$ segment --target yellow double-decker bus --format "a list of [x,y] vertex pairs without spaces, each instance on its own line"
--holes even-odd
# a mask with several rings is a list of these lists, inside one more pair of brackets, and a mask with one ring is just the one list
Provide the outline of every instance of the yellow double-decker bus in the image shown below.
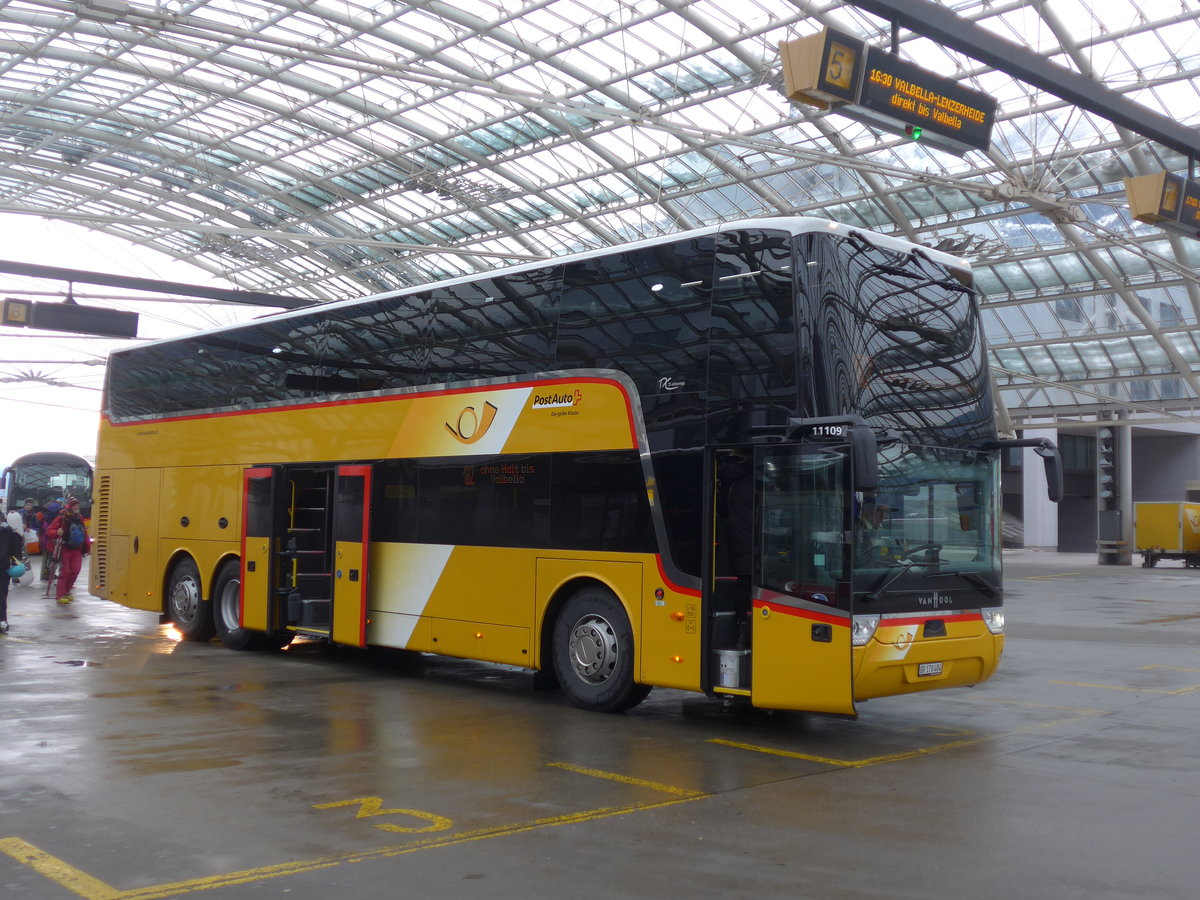
[[97,464],[92,591],[126,605],[167,614],[188,640],[219,639],[234,649],[282,646],[297,635],[509,664],[549,672],[577,706],[604,711],[628,710],[657,685],[742,699],[756,706],[850,714],[863,699],[981,682],[995,671],[1003,644],[997,431],[979,314],[967,265],[942,253],[813,218],[774,218],[740,222],[356,300],[332,303],[114,353],[109,362]]

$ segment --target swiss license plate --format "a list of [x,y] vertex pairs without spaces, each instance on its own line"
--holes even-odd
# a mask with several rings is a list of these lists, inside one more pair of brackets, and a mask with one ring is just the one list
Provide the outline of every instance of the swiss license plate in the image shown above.
[[920,663],[918,666],[918,677],[932,676],[941,675],[943,671],[943,662],[931,662],[929,663]]

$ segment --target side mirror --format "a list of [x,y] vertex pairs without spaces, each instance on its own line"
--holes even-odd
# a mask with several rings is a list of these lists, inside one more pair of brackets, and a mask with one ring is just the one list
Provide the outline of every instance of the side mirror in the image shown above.
[[873,493],[878,487],[879,482],[878,463],[878,446],[874,431],[866,425],[856,424],[847,428],[852,449],[853,469],[853,490]]
[[1048,495],[1051,502],[1060,502],[1063,496],[1063,479],[1061,457],[1055,444],[1047,439],[1040,439],[1040,444],[1034,446],[1034,452],[1043,459],[1048,487]]
[[990,441],[978,446],[982,450],[990,450],[1020,447],[1029,447],[1043,459],[1047,483],[1047,493],[1051,502],[1060,502],[1063,496],[1063,480],[1061,460],[1057,446],[1051,441],[1045,438],[1031,438],[1010,440]]

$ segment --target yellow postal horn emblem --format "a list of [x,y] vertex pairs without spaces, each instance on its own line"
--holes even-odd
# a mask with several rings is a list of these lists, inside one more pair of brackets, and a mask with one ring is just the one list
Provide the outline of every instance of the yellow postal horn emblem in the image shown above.
[[473,444],[484,436],[494,421],[498,408],[489,402],[484,402],[481,414],[476,412],[475,406],[467,406],[459,413],[455,425],[444,423],[447,430],[460,442],[466,444]]

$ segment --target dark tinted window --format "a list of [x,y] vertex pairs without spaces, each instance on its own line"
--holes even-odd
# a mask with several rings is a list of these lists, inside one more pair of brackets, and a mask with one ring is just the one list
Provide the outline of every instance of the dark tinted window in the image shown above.
[[270,476],[250,478],[246,486],[246,534],[253,536],[271,536],[274,530],[275,511],[274,506],[274,479]]
[[549,457],[505,456],[456,460],[421,462],[418,471],[418,540],[427,543],[492,546],[546,546],[549,530]]
[[867,236],[853,233],[847,236],[823,235],[811,237],[807,252],[814,265],[804,267],[805,304],[822,326],[812,331],[815,393],[825,416],[854,410],[881,426],[893,427],[915,440],[968,446],[994,437],[994,418],[981,331],[968,274],[935,262],[920,250],[910,252],[874,244]]
[[637,452],[621,451],[613,453],[521,455],[432,460],[394,460],[375,465],[372,533],[375,540],[386,541],[639,552],[654,552],[655,546],[645,479]]
[[339,475],[337,479],[336,505],[335,507],[337,518],[335,530],[336,540],[361,543],[363,538],[363,517],[364,497],[363,490],[365,478],[361,475]]
[[372,505],[372,537],[376,540],[398,542],[414,542],[418,540],[417,522],[418,512],[416,496],[417,474],[417,461],[409,459],[383,461],[375,465],[373,477],[374,489]]
[[557,351],[557,368],[614,368],[630,374],[642,396],[667,391],[701,391],[705,377],[708,323],[708,306],[713,238],[707,237],[639,249],[615,255],[566,264],[560,308]]
[[554,547],[568,549],[653,552],[655,546],[650,518],[645,479],[637,452],[631,451],[618,453],[556,454],[553,460],[553,480],[551,512],[551,540]]
[[334,312],[326,328],[326,357],[329,374],[360,382],[361,390],[391,389],[425,384],[428,364],[427,334],[430,324],[431,295],[427,292],[417,292],[408,295],[377,300]]
[[432,292],[429,347],[430,361],[429,382],[434,383],[535,373],[551,369],[553,356],[552,344],[557,313],[556,303],[561,268],[550,268],[446,287]]
[[701,567],[700,553],[702,533],[704,488],[702,451],[670,452],[655,454],[653,460],[658,502],[661,509],[673,560],[678,568],[685,573],[699,575]]
[[722,233],[718,240],[714,273],[709,370],[710,442],[744,441],[750,426],[783,424],[796,408],[796,333],[791,236],[783,232],[746,230]]
[[351,363],[330,364],[339,350],[331,347],[326,312],[262,321],[249,326],[145,347],[114,355],[109,368],[109,399],[111,412],[118,417],[161,415],[304,400],[317,396],[379,387],[378,382],[365,386]]

